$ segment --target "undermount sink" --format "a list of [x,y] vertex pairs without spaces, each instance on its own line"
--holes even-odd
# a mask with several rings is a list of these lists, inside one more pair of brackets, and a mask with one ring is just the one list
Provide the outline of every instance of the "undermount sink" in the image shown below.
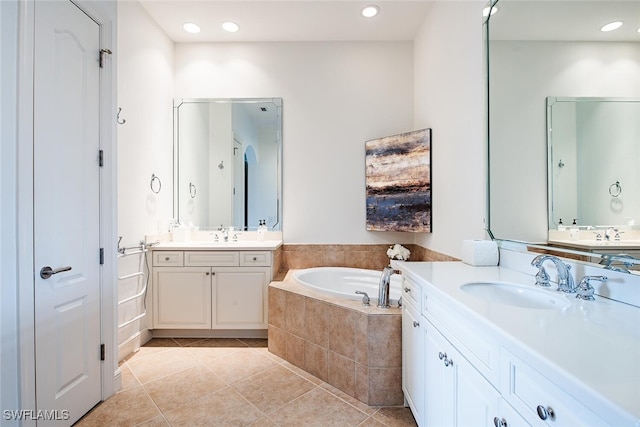
[[570,306],[569,300],[561,294],[557,294],[553,291],[534,288],[530,286],[504,282],[473,282],[461,285],[460,289],[467,294],[495,303],[527,308],[544,309],[562,309]]

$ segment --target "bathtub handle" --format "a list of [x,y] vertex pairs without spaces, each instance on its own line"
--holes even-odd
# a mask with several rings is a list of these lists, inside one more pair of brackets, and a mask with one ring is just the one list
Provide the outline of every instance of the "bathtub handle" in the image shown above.
[[411,289],[407,287],[404,287],[404,291],[408,293],[411,292]]
[[355,292],[356,294],[363,295],[362,300],[362,304],[365,306],[370,306],[370,299],[367,293],[362,291],[356,290]]

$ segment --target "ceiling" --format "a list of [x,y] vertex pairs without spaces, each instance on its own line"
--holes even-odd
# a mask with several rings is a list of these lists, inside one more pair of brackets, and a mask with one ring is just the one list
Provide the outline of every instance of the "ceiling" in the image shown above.
[[[569,40],[592,41],[629,41],[640,42],[640,34],[637,30],[640,26],[640,0],[563,0],[559,1],[541,0],[499,0],[498,5],[499,12],[490,18],[490,36],[492,40]],[[614,21],[624,21],[624,26],[615,31],[604,33],[599,30],[601,26]]]
[[[296,0],[280,1],[258,0],[249,1],[243,0],[226,1],[208,0],[139,0],[143,7],[174,42],[228,42],[309,41],[405,41],[414,39],[428,12],[433,0],[416,0],[410,1],[394,0],[372,1],[350,0],[331,1],[327,0]],[[367,19],[360,15],[361,8],[371,4],[379,5],[380,11],[376,17]],[[184,22],[194,22],[202,28],[199,34],[188,34],[181,28]],[[220,28],[223,21],[232,21],[240,25],[240,32],[228,33]]]

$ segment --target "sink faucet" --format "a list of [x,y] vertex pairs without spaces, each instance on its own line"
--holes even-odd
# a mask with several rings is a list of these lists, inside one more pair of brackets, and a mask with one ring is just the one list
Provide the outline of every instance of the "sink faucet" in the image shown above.
[[382,308],[390,308],[389,300],[390,278],[395,272],[392,266],[388,266],[383,269],[379,284],[378,300],[377,307]]
[[536,274],[536,285],[541,286],[549,286],[549,277],[542,264],[547,260],[552,261],[556,267],[558,275],[558,286],[557,290],[567,293],[576,293],[576,286],[570,271],[570,266],[566,264],[558,257],[550,255],[538,255],[532,260],[531,265],[539,269],[538,274]]
[[228,242],[229,236],[229,230],[226,228],[220,225],[219,230],[221,232],[223,239],[224,242]]
[[[633,267],[634,263],[633,264],[634,257],[627,254],[622,253],[615,255],[609,254],[605,254],[601,255],[601,259],[599,264],[604,265],[605,269],[622,272],[629,273],[629,268]],[[614,263],[618,263],[622,265],[622,267],[618,267],[613,265]]]

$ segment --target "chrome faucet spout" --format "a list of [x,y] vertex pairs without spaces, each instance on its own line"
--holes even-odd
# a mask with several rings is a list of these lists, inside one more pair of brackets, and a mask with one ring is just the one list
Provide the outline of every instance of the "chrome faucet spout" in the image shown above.
[[531,265],[539,269],[539,271],[536,277],[536,284],[540,286],[548,286],[549,278],[544,269],[543,263],[548,260],[552,261],[555,265],[557,270],[557,276],[558,286],[557,290],[567,293],[576,293],[576,286],[570,271],[571,267],[563,262],[560,258],[550,255],[538,255],[532,260]]
[[392,266],[388,266],[383,269],[379,284],[378,300],[377,307],[382,308],[390,308],[389,299],[390,280],[395,271]]

